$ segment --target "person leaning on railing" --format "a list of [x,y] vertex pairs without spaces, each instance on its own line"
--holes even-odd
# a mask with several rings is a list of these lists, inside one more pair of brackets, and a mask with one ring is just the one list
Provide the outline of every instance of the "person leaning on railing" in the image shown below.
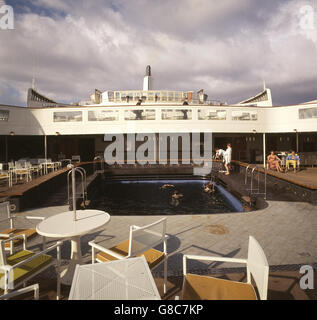
[[298,167],[300,158],[299,157],[296,153],[295,155],[295,151],[292,151],[290,155],[289,153],[286,159],[286,171],[290,170],[289,169],[289,165],[292,165],[294,169],[294,173],[296,173],[296,167]]

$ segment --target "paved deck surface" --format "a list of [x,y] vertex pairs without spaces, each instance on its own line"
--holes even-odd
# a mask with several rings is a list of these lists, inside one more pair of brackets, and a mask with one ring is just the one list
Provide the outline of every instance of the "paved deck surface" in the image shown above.
[[[317,206],[309,203],[296,202],[268,201],[268,207],[262,210],[240,213],[200,215],[180,215],[167,217],[167,232],[170,237],[168,241],[168,275],[178,278],[182,273],[182,254],[215,255],[242,258],[247,257],[248,236],[252,235],[258,240],[265,252],[269,263],[271,272],[282,271],[293,272],[297,274],[301,264],[310,264],[317,268]],[[82,237],[82,250],[85,261],[90,264],[91,252],[88,242],[94,239],[99,244],[108,248],[128,238],[130,224],[143,225],[157,220],[163,216],[112,216],[110,222],[101,230]],[[229,274],[244,272],[240,265],[233,265],[225,263],[217,263],[207,264],[203,262],[191,262],[188,266],[192,271]],[[34,226],[34,220],[32,223],[24,218],[23,215],[43,216],[48,217],[67,210],[67,206],[57,206],[31,210],[21,213],[20,226]],[[62,248],[62,257],[65,265],[70,255],[70,242],[66,241]],[[39,249],[42,237],[38,236],[28,242],[28,248]],[[159,278],[162,274],[162,269],[160,265],[153,274]],[[54,279],[54,271],[47,271],[47,279]],[[53,243],[57,239],[47,239]],[[2,230],[4,226],[0,224]]]

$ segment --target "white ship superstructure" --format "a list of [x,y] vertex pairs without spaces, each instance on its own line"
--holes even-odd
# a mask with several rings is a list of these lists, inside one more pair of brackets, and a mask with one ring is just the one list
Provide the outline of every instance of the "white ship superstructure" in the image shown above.
[[97,89],[91,96],[91,100],[77,105],[61,104],[48,98],[32,89],[29,89],[27,107],[0,105],[0,162],[30,154],[35,156],[43,153],[44,145],[47,146],[46,154],[54,159],[60,152],[66,155],[80,154],[84,160],[92,160],[95,155],[102,154],[105,148],[104,134],[153,133],[178,133],[213,132],[213,146],[224,146],[228,142],[232,142],[234,159],[253,162],[263,160],[263,139],[265,134],[266,150],[286,150],[295,149],[296,151],[317,152],[317,100],[295,105],[272,106],[271,90],[264,86],[263,91],[253,97],[236,104],[229,105],[216,100],[208,100],[208,96],[201,90],[197,92],[190,91],[157,90],[153,88],[151,69],[149,65],[146,70],[143,90],[102,91]]

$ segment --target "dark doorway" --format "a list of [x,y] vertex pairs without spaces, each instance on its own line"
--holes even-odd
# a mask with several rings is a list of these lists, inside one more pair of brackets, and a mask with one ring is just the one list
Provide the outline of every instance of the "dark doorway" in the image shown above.
[[81,161],[92,161],[94,158],[95,145],[95,141],[94,138],[81,138],[79,141],[79,153],[81,157]]

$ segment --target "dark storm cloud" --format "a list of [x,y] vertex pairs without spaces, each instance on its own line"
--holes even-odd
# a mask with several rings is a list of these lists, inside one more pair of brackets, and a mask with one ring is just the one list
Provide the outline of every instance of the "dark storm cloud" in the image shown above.
[[89,93],[96,88],[103,90],[120,89],[124,90],[141,88],[146,64],[152,64],[155,89],[197,90],[204,88],[210,99],[221,99],[232,104],[260,92],[264,78],[272,91],[274,104],[291,104],[315,99],[317,95],[317,75],[313,66],[317,65],[317,17],[315,13],[315,29],[304,30],[299,26],[300,8],[305,5],[311,5],[317,13],[316,2],[308,1],[286,0],[274,1],[247,0],[233,1],[185,0],[181,1],[165,0],[161,1],[147,0],[86,1],[82,0],[38,0],[20,1],[11,1],[15,10],[15,29],[8,31],[0,30],[0,103],[25,104],[26,91],[31,84],[33,72],[36,77],[37,88],[46,95],[58,101],[70,102],[89,98]]

